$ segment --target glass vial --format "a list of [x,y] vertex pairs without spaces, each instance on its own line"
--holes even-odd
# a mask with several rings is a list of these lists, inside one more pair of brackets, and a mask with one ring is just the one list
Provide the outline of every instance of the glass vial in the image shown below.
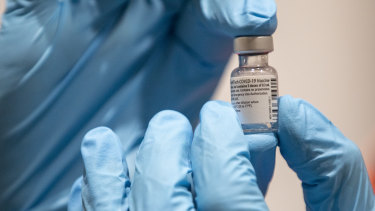
[[272,67],[268,65],[268,53],[273,51],[273,41],[271,36],[258,36],[254,37],[251,36],[247,37],[239,37],[234,40],[234,52],[239,55],[239,67],[233,70],[231,74],[231,98],[232,104],[238,115],[244,132],[246,134],[266,132],[276,132],[278,129],[278,76],[276,70]]

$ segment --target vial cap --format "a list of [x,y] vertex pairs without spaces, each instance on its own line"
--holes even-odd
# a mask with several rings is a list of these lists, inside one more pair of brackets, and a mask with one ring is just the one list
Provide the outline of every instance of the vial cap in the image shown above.
[[235,38],[234,43],[234,53],[239,54],[259,54],[272,52],[274,50],[273,45],[273,40],[272,36],[242,36],[244,37],[239,37]]

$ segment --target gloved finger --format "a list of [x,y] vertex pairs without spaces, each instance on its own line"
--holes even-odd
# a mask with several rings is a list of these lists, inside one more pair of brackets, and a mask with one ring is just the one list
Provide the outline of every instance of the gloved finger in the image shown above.
[[311,105],[303,100],[295,99],[289,96],[280,97],[279,112],[279,143],[281,154],[286,160],[288,164],[297,174],[302,181],[304,196],[307,208],[311,210],[371,210],[374,205],[374,199],[367,173],[360,151],[356,145],[345,137],[342,134],[332,123],[315,108]]
[[68,207],[68,211],[81,211],[83,210],[82,203],[82,187],[81,189],[82,181],[82,177],[79,177],[74,183],[71,189],[70,195],[69,196]]
[[207,25],[207,27],[212,27],[211,29],[217,30],[233,37],[236,36],[261,35],[271,35],[276,29],[277,23],[276,12],[277,10],[275,0],[265,0],[261,1],[251,0],[242,0],[236,1],[224,0],[193,0],[193,4],[197,11],[197,13]]
[[129,191],[130,183],[127,173],[127,165],[123,154],[120,140],[115,133],[108,128],[104,127],[99,127],[88,132],[85,136],[82,143],[81,149],[84,165],[84,171],[82,183],[82,203],[85,210],[126,210],[128,206],[126,202],[127,196]]
[[275,162],[275,156],[277,143],[277,139],[273,133],[265,133],[263,134],[257,134],[245,135],[249,143],[250,155],[250,160],[255,170],[258,185],[264,196],[266,194],[269,184],[272,178],[274,172]]
[[183,11],[177,24],[176,34],[178,41],[190,51],[194,55],[203,61],[215,64],[216,63],[227,59],[232,51],[232,43],[233,37],[255,35],[271,35],[277,28],[276,7],[274,0],[264,0],[260,1],[254,0],[191,0]]
[[196,193],[196,199],[197,209],[200,210],[267,210],[263,196],[257,184],[257,180],[254,169],[250,161],[249,145],[244,135],[235,111],[230,104],[216,101],[205,103],[200,114],[200,123],[196,129],[193,140],[191,154],[191,158],[193,173],[193,180]]
[[189,160],[189,155],[192,136],[192,129],[188,120],[182,115],[174,111],[162,111],[155,115],[150,122],[143,141],[137,154],[136,161],[136,166],[131,193],[130,210],[193,210],[194,208],[192,196],[189,190],[191,186],[188,180],[188,175],[191,171]]

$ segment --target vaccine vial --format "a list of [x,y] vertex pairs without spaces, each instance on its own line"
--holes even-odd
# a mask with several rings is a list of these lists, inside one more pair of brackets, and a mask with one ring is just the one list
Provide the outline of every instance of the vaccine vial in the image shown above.
[[231,87],[231,101],[234,108],[237,113],[241,123],[242,128],[245,134],[268,132],[276,132],[278,129],[278,76],[276,70],[272,67],[268,65],[268,53],[273,51],[273,40],[271,36],[249,36],[245,37],[237,37],[234,41],[234,51],[239,57],[239,67],[233,70],[230,81]]

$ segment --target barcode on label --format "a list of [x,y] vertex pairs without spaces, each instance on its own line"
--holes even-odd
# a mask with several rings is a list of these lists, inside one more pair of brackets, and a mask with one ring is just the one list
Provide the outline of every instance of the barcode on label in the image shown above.
[[278,118],[278,87],[277,80],[276,78],[272,78],[271,81],[271,95],[272,115],[271,113],[272,121],[276,122]]

